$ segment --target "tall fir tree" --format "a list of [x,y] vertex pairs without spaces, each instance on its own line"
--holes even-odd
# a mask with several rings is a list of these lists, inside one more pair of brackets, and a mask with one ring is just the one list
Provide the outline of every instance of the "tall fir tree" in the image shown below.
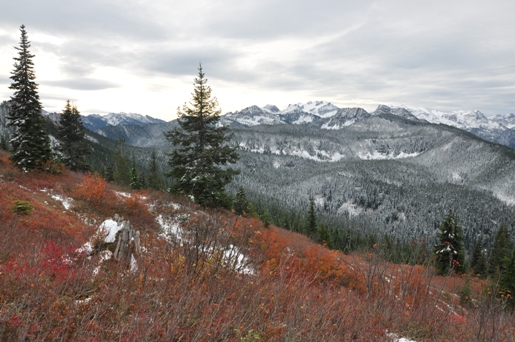
[[511,252],[511,257],[507,257],[503,259],[503,264],[504,272],[501,276],[500,281],[500,287],[509,307],[513,309],[515,306],[515,247]]
[[162,188],[162,183],[161,176],[159,172],[159,166],[157,162],[157,158],[155,150],[153,149],[151,153],[149,165],[149,173],[147,181],[149,187],[154,190],[158,190]]
[[132,160],[130,172],[130,184],[129,184],[132,189],[140,189],[142,185],[140,181],[140,176],[138,173],[136,166],[135,156],[133,154],[132,159]]
[[121,138],[115,142],[115,151],[113,155],[113,160],[114,164],[113,171],[113,179],[115,183],[126,186],[130,185],[131,179],[131,173],[130,175],[131,167],[131,161],[129,153],[125,150],[125,139]]
[[473,250],[472,256],[470,264],[470,268],[476,271],[476,267],[478,264],[480,258],[483,253],[483,248],[482,243],[480,239],[477,240],[475,244]]
[[494,243],[489,260],[489,267],[488,271],[490,275],[494,276],[496,279],[496,275],[504,273],[504,266],[503,259],[509,257],[510,253],[509,245],[510,243],[508,228],[507,224],[501,224],[501,225],[495,236]]
[[10,86],[14,93],[10,100],[9,125],[14,128],[14,132],[13,137],[10,142],[12,147],[13,152],[10,158],[16,166],[24,170],[39,169],[45,169],[48,164],[52,159],[52,153],[50,145],[50,139],[45,129],[41,112],[42,108],[38,93],[38,86],[35,82],[34,64],[32,58],[35,56],[29,52],[30,44],[24,24],[20,27],[21,37],[20,47],[15,47],[18,52],[18,57],[14,57],[15,63],[11,78],[13,82]]
[[465,255],[463,243],[463,229],[459,224],[458,219],[452,211],[450,211],[444,220],[440,227],[440,231],[438,237],[440,244],[434,246],[433,251],[436,258],[436,264],[435,264],[438,274],[447,274],[452,269],[459,273],[465,273]]
[[227,164],[235,163],[239,157],[237,153],[237,147],[229,145],[232,135],[228,133],[227,127],[217,125],[221,114],[216,97],[212,97],[212,91],[202,70],[203,66],[199,65],[198,74],[194,81],[194,89],[190,103],[191,108],[185,103],[182,109],[178,108],[177,114],[179,127],[164,133],[167,140],[171,142],[174,148],[170,154],[168,163],[171,169],[167,176],[174,179],[173,191],[192,197],[197,203],[208,206],[228,206],[228,197],[225,191],[225,187],[239,171],[227,166]]
[[60,117],[60,126],[58,129],[58,133],[60,140],[60,144],[58,149],[61,154],[61,160],[65,165],[69,166],[72,171],[88,171],[90,168],[86,161],[85,156],[89,152],[86,144],[84,128],[79,111],[76,106],[72,106],[68,100]]
[[236,199],[234,203],[234,209],[236,214],[239,215],[249,215],[250,212],[249,207],[249,202],[246,196],[246,194],[243,187],[241,186],[240,186],[236,194]]
[[318,228],[318,232],[319,240],[320,243],[325,243],[328,248],[330,249],[334,249],[334,240],[332,236],[331,232],[327,226],[323,223],[321,223]]
[[317,225],[314,197],[310,197],[309,200],[309,209],[308,213],[307,222],[306,232],[309,237],[315,239],[318,232]]

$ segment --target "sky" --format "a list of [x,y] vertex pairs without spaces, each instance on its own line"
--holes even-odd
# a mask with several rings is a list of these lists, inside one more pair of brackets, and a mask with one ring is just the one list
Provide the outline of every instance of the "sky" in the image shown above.
[[60,113],[68,99],[75,103],[82,114],[120,112],[148,115],[168,121],[176,117],[177,107],[190,100],[195,76],[200,62],[223,114],[253,105],[273,104],[284,110],[289,104],[320,100],[330,102],[339,107],[361,107],[371,112],[380,104],[401,104],[447,111],[477,109],[488,115],[515,113],[515,1],[437,0],[359,0],[197,0],[193,1],[165,0],[144,1],[140,0],[0,0],[0,101],[10,99],[10,78],[20,38],[19,27],[25,24],[31,45],[40,97],[45,110]]

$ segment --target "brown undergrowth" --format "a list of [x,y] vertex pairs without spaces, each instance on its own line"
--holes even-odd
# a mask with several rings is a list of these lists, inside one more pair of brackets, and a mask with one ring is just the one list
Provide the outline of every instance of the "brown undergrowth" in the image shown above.
[[[515,339],[513,314],[503,311],[501,302],[483,292],[491,286],[473,277],[470,306],[459,304],[459,293],[465,285],[465,278],[456,276],[436,277],[431,267],[389,264],[380,250],[374,249],[367,254],[345,255],[316,244],[302,235],[275,227],[265,228],[258,219],[238,217],[227,211],[201,208],[186,200],[158,192],[135,192],[115,187],[96,176],[65,172],[60,176],[35,173],[24,174],[14,168],[5,153],[0,155],[0,336],[3,341],[41,341],[45,340],[102,341],[390,341],[392,333],[419,341],[509,341]],[[101,222],[115,214],[125,216],[141,233],[144,250],[137,259],[137,270],[111,260],[101,262],[101,255],[88,255],[79,249],[92,235]],[[34,208],[28,213],[17,212],[13,205],[16,200],[25,201]],[[168,220],[175,230],[166,237],[156,218]],[[73,199],[73,206],[68,211],[51,194]]]

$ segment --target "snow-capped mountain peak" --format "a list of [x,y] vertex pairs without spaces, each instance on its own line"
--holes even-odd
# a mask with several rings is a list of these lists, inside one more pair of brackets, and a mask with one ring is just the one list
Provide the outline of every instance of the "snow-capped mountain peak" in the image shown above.
[[265,111],[272,113],[279,113],[280,111],[278,107],[274,105],[268,104],[261,108],[262,109]]
[[315,115],[324,118],[330,117],[335,115],[339,108],[335,106],[328,102],[322,101],[310,101],[304,104],[300,103],[296,104],[291,104],[285,109],[280,113],[285,114],[293,112],[303,112]]
[[95,114],[83,115],[82,120],[85,127],[93,131],[94,131],[109,125],[111,126],[126,125],[139,126],[143,126],[147,124],[157,124],[166,122],[160,119],[157,119],[147,115],[143,115],[135,113],[127,113],[122,112],[118,113],[110,113],[106,115]]

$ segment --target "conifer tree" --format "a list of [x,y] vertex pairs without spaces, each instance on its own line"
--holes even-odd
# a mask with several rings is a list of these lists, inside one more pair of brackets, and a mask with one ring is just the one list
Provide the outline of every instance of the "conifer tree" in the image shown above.
[[483,254],[483,249],[481,240],[479,240],[475,243],[474,247],[471,261],[470,266],[470,268],[476,271],[476,267],[482,254]]
[[115,142],[115,151],[113,155],[114,166],[113,171],[113,176],[114,182],[120,185],[130,185],[131,180],[131,176],[130,172],[131,168],[131,163],[130,156],[125,149],[125,139],[121,138]]
[[85,155],[89,152],[86,144],[84,128],[79,111],[76,106],[72,106],[68,100],[60,117],[60,126],[58,130],[60,141],[59,150],[61,154],[61,159],[64,164],[70,167],[71,170],[76,171],[89,171],[89,166],[85,159]]
[[485,252],[481,253],[480,257],[474,269],[474,273],[480,277],[481,278],[486,278],[486,277],[488,274],[487,260],[486,257]]
[[148,184],[147,179],[145,172],[141,171],[139,174],[139,180],[140,188],[145,189],[143,188],[148,188]]
[[503,263],[504,272],[501,276],[500,281],[500,285],[501,291],[506,299],[508,304],[511,308],[515,308],[515,247],[511,253],[511,257],[504,258]]
[[130,173],[130,182],[129,186],[133,189],[140,189],[141,187],[140,179],[139,175],[137,171],[135,158],[133,154],[132,159],[132,161]]
[[260,218],[264,224],[264,227],[267,228],[269,227],[272,221],[272,218],[269,212],[265,209],[263,213],[260,216]]
[[320,243],[325,243],[329,249],[334,249],[334,241],[332,235],[327,226],[323,223],[321,223],[318,228],[318,232],[319,240]]
[[507,224],[502,224],[496,234],[494,241],[494,245],[492,249],[489,261],[489,274],[493,276],[499,273],[503,273],[504,269],[503,259],[509,257],[510,250],[509,245],[510,242]]
[[310,197],[309,200],[310,201],[307,222],[307,227],[306,232],[309,237],[314,238],[318,232],[317,227],[316,217],[314,199],[313,197]]
[[104,178],[109,182],[113,182],[114,180],[114,174],[112,165],[108,165],[105,169],[105,173]]
[[34,64],[32,58],[35,56],[29,52],[30,44],[24,24],[20,27],[21,35],[20,47],[15,47],[18,51],[18,57],[14,57],[15,63],[11,78],[13,82],[9,87],[15,91],[11,98],[9,116],[9,126],[14,127],[14,132],[13,137],[10,142],[12,147],[13,153],[10,158],[16,166],[24,170],[39,169],[44,169],[48,162],[52,160],[52,153],[50,145],[50,139],[44,127],[43,118],[41,113],[42,107],[37,90],[38,86],[35,82]]
[[203,66],[199,65],[198,77],[195,78],[190,108],[185,102],[182,109],[178,108],[177,114],[179,127],[165,133],[166,138],[174,147],[173,151],[169,154],[170,158],[168,163],[172,170],[166,175],[173,178],[175,182],[173,191],[192,197],[197,203],[209,206],[227,206],[228,197],[225,191],[225,187],[239,171],[228,167],[227,164],[236,162],[238,158],[237,147],[228,144],[233,135],[227,133],[228,127],[218,126],[221,110],[217,108],[218,104],[216,97],[211,96],[212,91],[202,70]]
[[463,232],[462,228],[459,224],[457,218],[452,211],[450,211],[440,227],[440,232],[438,236],[440,244],[434,246],[433,251],[436,257],[436,267],[438,274],[447,274],[452,268],[458,273],[463,273],[465,270],[465,256],[463,242]]
[[234,203],[234,209],[236,214],[239,215],[249,215],[250,211],[249,207],[249,203],[247,199],[246,194],[242,186],[240,186],[236,194],[236,199]]
[[148,176],[148,185],[151,189],[156,190],[157,190],[161,189],[162,185],[161,177],[159,173],[159,167],[157,162],[157,158],[155,150],[152,150],[150,158],[149,169],[150,172]]

